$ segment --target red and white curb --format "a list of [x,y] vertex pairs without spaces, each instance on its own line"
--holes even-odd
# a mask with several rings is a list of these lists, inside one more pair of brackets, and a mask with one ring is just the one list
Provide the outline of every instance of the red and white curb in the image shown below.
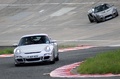
[[71,51],[75,50],[86,49],[91,48],[96,46],[83,45],[80,46],[68,48],[58,50],[60,51],[58,52],[62,52]]
[[84,77],[82,78],[87,77],[109,77],[120,76],[120,74],[115,75],[110,73],[108,74],[102,74],[104,75],[96,74],[91,75],[89,74],[75,74],[71,72],[72,70],[73,69],[80,65],[82,62],[78,62],[73,64],[72,64],[60,67],[51,72],[50,75],[52,77],[64,77],[69,78],[80,77]]
[[[93,47],[93,46],[81,45],[82,46],[75,47],[71,48],[73,47],[69,48],[61,49],[57,50],[60,52],[63,52],[75,50],[86,49]],[[7,57],[13,57],[15,55],[13,54],[3,54],[5,55],[0,55],[0,58]]]
[[13,54],[3,54],[5,55],[0,55],[0,58],[7,57],[13,57],[15,55]]

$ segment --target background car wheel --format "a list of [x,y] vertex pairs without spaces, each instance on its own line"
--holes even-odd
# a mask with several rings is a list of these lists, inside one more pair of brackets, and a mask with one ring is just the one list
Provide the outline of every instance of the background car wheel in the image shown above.
[[119,14],[117,10],[116,13],[116,17],[120,15]]
[[90,17],[88,14],[88,18],[91,23],[94,22]]
[[95,16],[95,22],[100,23],[100,21],[98,21],[98,20]]
[[105,16],[102,20],[102,22],[106,21],[106,20]]
[[113,13],[115,14],[112,14],[112,16],[114,19],[117,15],[117,13]]
[[119,15],[117,10],[116,9],[116,13],[112,14],[113,19],[114,18],[118,16]]

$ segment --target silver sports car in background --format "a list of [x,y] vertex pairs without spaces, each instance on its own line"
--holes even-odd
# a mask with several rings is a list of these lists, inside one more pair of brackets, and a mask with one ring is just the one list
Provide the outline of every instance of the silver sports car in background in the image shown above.
[[96,23],[102,22],[109,19],[113,18],[119,15],[116,7],[112,5],[105,3],[103,4],[101,4],[94,7],[88,11],[88,17],[90,22],[98,22]]
[[15,66],[17,66],[21,64],[28,63],[36,63],[40,62],[47,61],[53,64],[54,63],[56,63],[54,62],[59,60],[59,58],[58,47],[56,42],[51,40],[48,36],[47,34],[32,34],[30,35],[26,35],[21,38],[19,43],[15,49],[14,50],[14,54]]

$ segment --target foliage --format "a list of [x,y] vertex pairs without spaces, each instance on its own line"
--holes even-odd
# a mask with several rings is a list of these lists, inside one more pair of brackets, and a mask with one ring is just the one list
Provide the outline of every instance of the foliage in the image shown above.
[[105,74],[109,73],[118,74],[120,73],[120,50],[113,50],[115,51],[110,51],[102,53],[103,54],[98,54],[97,56],[90,58],[89,58],[78,67],[78,72],[81,74]]

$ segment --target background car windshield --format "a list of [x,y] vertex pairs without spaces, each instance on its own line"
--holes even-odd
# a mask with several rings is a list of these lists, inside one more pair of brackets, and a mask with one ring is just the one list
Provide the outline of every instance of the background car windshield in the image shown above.
[[27,37],[24,37],[20,40],[19,45],[19,46],[24,45],[39,44],[45,44],[49,43],[49,41],[48,37],[44,36],[31,36]]
[[109,8],[110,7],[106,4],[102,5],[100,5],[94,8],[94,11],[95,13],[103,11]]

